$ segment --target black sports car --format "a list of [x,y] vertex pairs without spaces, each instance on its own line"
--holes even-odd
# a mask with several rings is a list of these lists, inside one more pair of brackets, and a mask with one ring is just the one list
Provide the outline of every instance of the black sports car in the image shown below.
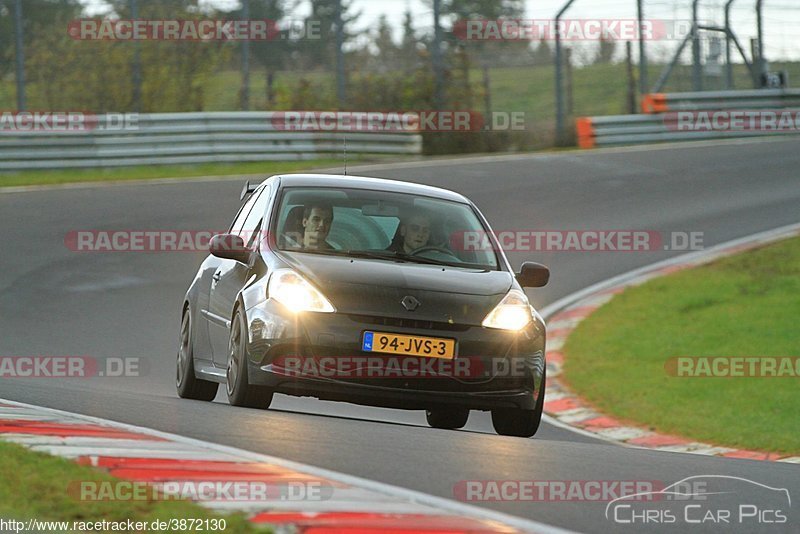
[[545,323],[528,301],[522,287],[543,287],[550,277],[547,267],[527,261],[515,275],[482,214],[468,199],[452,191],[398,181],[349,176],[304,174],[273,176],[257,186],[244,185],[243,203],[227,234],[212,237],[209,256],[200,267],[184,299],[177,367],[177,387],[180,397],[213,401],[219,384],[225,384],[230,405],[268,408],[275,392],[394,408],[425,410],[431,427],[455,429],[465,426],[470,409],[491,410],[495,431],[504,435],[531,436],[538,430],[545,399]]

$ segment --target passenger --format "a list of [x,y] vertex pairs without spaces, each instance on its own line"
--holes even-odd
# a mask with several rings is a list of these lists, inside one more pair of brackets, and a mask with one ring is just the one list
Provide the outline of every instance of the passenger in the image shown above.
[[304,210],[302,222],[303,230],[303,248],[310,249],[331,250],[335,248],[325,240],[329,234],[333,218],[333,209],[331,205],[319,203],[306,205]]
[[422,211],[415,211],[402,218],[398,229],[398,233],[394,241],[387,250],[403,254],[409,254],[418,249],[427,246],[430,239],[431,231],[431,217]]

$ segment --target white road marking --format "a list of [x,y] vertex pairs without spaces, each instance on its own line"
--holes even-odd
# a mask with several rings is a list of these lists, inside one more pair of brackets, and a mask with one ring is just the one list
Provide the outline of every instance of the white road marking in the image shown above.
[[[161,438],[194,449],[206,449],[207,456],[198,459],[216,460],[219,456],[233,458],[237,461],[247,460],[267,463],[348,485],[354,488],[368,491],[406,501],[406,505],[417,511],[436,508],[439,513],[446,512],[475,519],[498,522],[526,532],[553,533],[565,533],[569,531],[535,521],[529,520],[416,491],[271,456],[137,426],[74,413],[7,400],[0,399],[2,403],[52,414]],[[108,453],[107,449],[84,447],[37,446],[33,449],[69,457],[88,456],[102,456]],[[142,448],[129,451],[125,449],[113,450],[113,456],[127,455],[130,451],[130,457],[156,457],[171,451]],[[176,459],[184,459],[201,453],[193,452],[185,455],[176,454]],[[376,507],[369,510],[377,512],[384,512],[382,508]]]

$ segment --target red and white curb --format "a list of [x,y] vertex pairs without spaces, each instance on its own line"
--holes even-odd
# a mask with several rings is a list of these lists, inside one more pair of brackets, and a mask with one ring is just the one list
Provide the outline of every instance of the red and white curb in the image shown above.
[[[279,532],[326,534],[355,532],[363,534],[374,532],[386,534],[412,532],[447,534],[465,533],[568,532],[548,525],[413,491],[277,458],[153,430],[82,415],[0,399],[0,439],[101,469],[120,479],[160,487],[184,487],[199,482],[258,482],[273,499],[202,500],[197,503],[218,512],[239,511],[246,513],[251,522],[273,526]],[[288,480],[327,490],[320,492],[325,498],[284,499]]]
[[545,417],[549,423],[593,437],[630,446],[668,451],[749,459],[800,463],[800,457],[783,457],[777,454],[723,447],[697,442],[677,436],[659,434],[643,428],[628,425],[599,412],[573,392],[560,379],[564,358],[562,348],[567,338],[579,323],[626,288],[639,285],[653,278],[712,262],[717,259],[788,238],[800,236],[800,224],[794,224],[725,243],[705,250],[684,255],[635,270],[592,286],[558,301],[542,310],[542,314],[548,321],[547,355],[548,381],[546,390]]

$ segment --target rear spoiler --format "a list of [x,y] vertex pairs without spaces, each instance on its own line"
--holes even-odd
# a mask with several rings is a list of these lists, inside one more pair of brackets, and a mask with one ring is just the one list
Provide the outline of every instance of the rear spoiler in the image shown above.
[[240,200],[242,201],[256,190],[259,184],[253,185],[250,184],[249,180],[247,180],[243,188],[240,196]]

